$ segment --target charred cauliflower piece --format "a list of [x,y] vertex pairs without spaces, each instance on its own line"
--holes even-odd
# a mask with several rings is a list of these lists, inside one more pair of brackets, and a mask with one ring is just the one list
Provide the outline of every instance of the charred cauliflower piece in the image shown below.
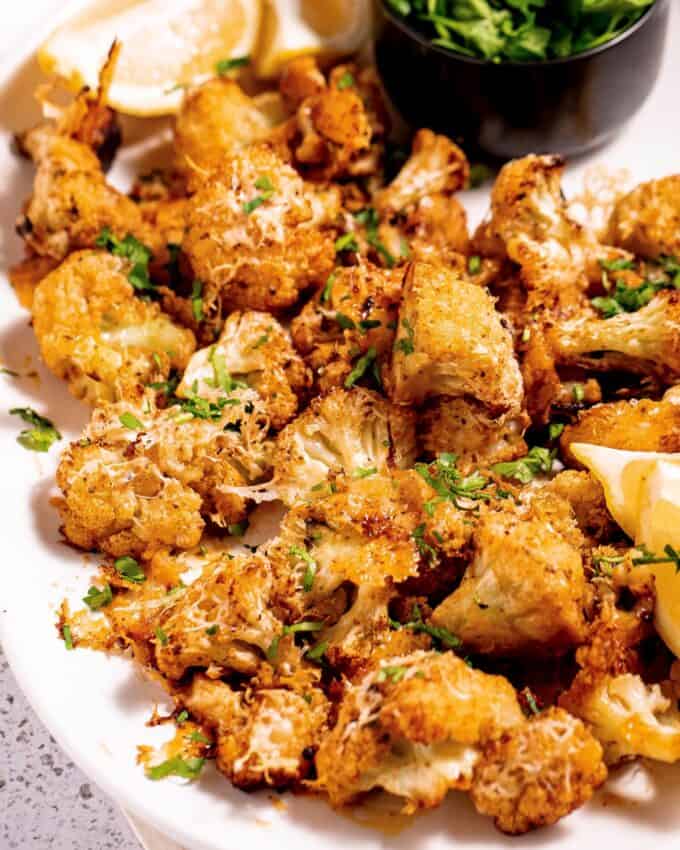
[[225,159],[250,145],[265,140],[278,118],[283,121],[284,113],[273,115],[255,98],[248,97],[236,82],[227,78],[213,78],[187,93],[177,117],[174,132],[176,166],[187,177],[191,187],[196,188],[213,173],[219,170]]
[[566,427],[560,441],[561,450],[569,461],[575,462],[569,450],[572,443],[583,442],[624,450],[663,452],[680,452],[680,406],[667,400],[655,401],[644,399],[601,404],[580,413],[576,422]]
[[493,298],[482,288],[458,279],[444,268],[422,263],[413,263],[406,272],[397,334],[387,379],[388,394],[393,401],[403,404],[419,404],[429,397],[470,395],[496,414],[520,409],[522,398],[522,380],[513,350],[512,336],[504,325],[502,316],[495,311]]
[[392,346],[404,271],[381,269],[367,263],[334,270],[325,285],[292,322],[291,331],[296,348],[303,355],[314,372],[318,388],[323,392],[360,379],[357,369],[366,373],[379,367]]
[[655,259],[662,255],[680,255],[680,175],[673,175],[664,178],[643,183],[617,202],[609,222],[609,240],[615,245],[650,259]]
[[317,755],[318,786],[327,792],[333,805],[340,806],[353,801],[371,789],[382,788],[405,799],[405,811],[437,806],[451,789],[469,790],[483,744],[524,720],[512,686],[505,679],[472,669],[451,653],[416,652],[406,656],[384,660],[355,685],[348,685],[341,703],[336,725],[322,742]]
[[376,193],[374,200],[375,208],[382,223],[379,232],[384,243],[393,248],[392,252],[396,258],[405,252],[398,242],[404,239],[411,257],[417,260],[448,263],[458,253],[467,253],[469,245],[466,212],[454,194],[465,187],[469,174],[468,162],[462,150],[446,137],[421,128],[415,135],[410,157],[392,182]]
[[210,311],[218,301],[225,310],[243,308],[278,311],[294,305],[302,291],[324,282],[332,270],[335,255],[333,235],[329,228],[339,211],[337,195],[328,191],[323,197],[306,185],[296,172],[271,151],[262,146],[255,146],[226,160],[220,171],[192,197],[188,212],[188,230],[183,246],[196,275],[203,283],[203,310]]
[[180,701],[197,719],[216,730],[217,768],[237,787],[247,789],[262,787],[281,788],[297,784],[306,777],[312,766],[312,755],[320,739],[325,726],[329,703],[319,689],[310,687],[302,693],[282,688],[264,688],[253,691],[236,691],[222,681],[214,681],[199,674],[194,677],[190,686]]
[[37,166],[32,195],[25,205],[24,216],[18,221],[17,229],[31,251],[60,260],[73,250],[94,247],[95,241],[106,226],[120,239],[130,232],[145,242],[147,230],[137,205],[106,182],[99,160],[91,148],[76,140],[60,134],[50,134],[27,139],[26,148]]
[[511,413],[493,417],[483,405],[471,399],[442,397],[433,399],[424,409],[419,420],[419,425],[423,429],[422,442],[424,449],[433,456],[443,453],[456,454],[458,467],[466,473],[480,467],[484,468],[496,463],[515,459],[527,454],[527,445],[522,436],[529,422],[524,414]]
[[315,399],[307,410],[285,428],[277,438],[274,464],[276,493],[287,505],[291,505],[301,498],[307,497],[333,474],[360,475],[369,470],[383,472],[392,467],[405,468],[411,466],[417,454],[414,425],[415,419],[412,412],[392,405],[374,392],[357,388],[350,391],[337,389]]
[[665,291],[658,294],[644,307],[635,313],[618,315],[606,320],[583,316],[557,323],[552,330],[551,341],[557,361],[564,364],[574,364],[600,371],[613,370],[645,375],[654,375],[667,384],[676,383],[680,377],[680,294],[676,291]]
[[157,411],[148,396],[142,405],[119,403],[96,409],[82,439],[72,444],[62,457],[56,476],[64,497],[59,507],[66,538],[83,549],[98,548],[113,555],[149,555],[162,545],[189,548],[198,543],[204,525],[202,514],[223,525],[240,521],[245,515],[246,501],[230,492],[229,486],[243,486],[263,478],[268,472],[271,446],[266,437],[265,419],[256,409],[257,396],[247,390],[243,395],[226,398],[224,406],[192,398],[182,405]]
[[218,340],[214,345],[200,350],[191,358],[177,391],[179,397],[195,394],[214,402],[224,394],[224,381],[244,382],[260,396],[273,428],[280,429],[295,415],[298,407],[298,398],[307,388],[310,382],[307,367],[293,348],[288,334],[277,320],[267,313],[251,311],[238,311],[229,315]]
[[90,403],[136,397],[145,384],[167,380],[171,369],[183,369],[196,347],[192,331],[179,327],[153,303],[139,299],[128,279],[131,263],[125,259],[97,251],[80,251],[70,256],[56,269],[45,277],[36,289],[33,302],[33,326],[46,364],[59,377],[67,381],[72,394]]
[[163,641],[156,641],[155,655],[158,669],[169,678],[180,679],[189,667],[210,668],[211,674],[235,671],[245,674],[254,674],[275,637],[284,626],[271,609],[272,587],[272,570],[267,560],[261,556],[233,556],[218,553],[209,559],[200,576],[187,587],[175,591],[155,619],[155,632],[163,634]]
[[580,549],[582,538],[568,503],[551,494],[546,497],[536,496],[529,506],[508,508],[487,513],[481,518],[473,535],[474,556],[459,587],[435,609],[432,618],[433,625],[444,627],[460,638],[466,647],[484,654],[508,655],[519,654],[556,655],[581,642],[585,634],[584,606],[586,599],[586,583]]
[[606,779],[607,771],[602,761],[602,747],[581,722],[560,708],[551,708],[527,722],[509,729],[499,738],[485,743],[482,758],[476,766],[470,794],[477,809],[482,814],[493,816],[497,827],[507,834],[521,834],[535,828],[553,824],[589,800],[594,792]]
[[613,675],[592,671],[586,667],[576,677],[569,690],[560,697],[560,705],[587,723],[595,736],[603,745],[607,763],[614,764],[627,757],[640,756],[670,763],[680,760],[680,715],[676,702],[666,695],[659,684],[645,684],[638,674],[628,673]]

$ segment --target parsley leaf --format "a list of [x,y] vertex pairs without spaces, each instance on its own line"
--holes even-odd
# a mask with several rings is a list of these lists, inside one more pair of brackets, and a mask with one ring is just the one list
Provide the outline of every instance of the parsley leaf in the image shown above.
[[119,575],[131,582],[139,584],[143,583],[147,579],[137,560],[130,556],[122,556],[115,560],[114,566]]
[[133,264],[128,276],[128,280],[137,291],[154,291],[156,288],[149,278],[149,263],[153,255],[150,249],[129,233],[121,240],[116,237],[109,228],[105,227],[95,241],[95,245],[105,249],[114,255],[125,258]]
[[418,463],[414,466],[416,471],[435,491],[438,497],[424,504],[425,511],[431,515],[438,503],[445,501],[452,501],[459,509],[470,510],[469,501],[489,500],[490,494],[483,492],[489,483],[487,479],[478,472],[463,476],[456,467],[456,456],[449,453],[441,453],[433,463]]
[[503,477],[518,481],[523,484],[530,482],[538,474],[551,472],[553,464],[557,451],[541,447],[533,447],[527,455],[514,461],[499,463],[495,464],[491,467],[492,471]]
[[90,609],[94,611],[106,606],[112,602],[113,597],[110,585],[107,582],[102,589],[95,586],[90,587],[87,594],[83,599]]
[[125,428],[132,430],[143,430],[144,426],[142,422],[130,412],[126,411],[118,417],[120,422]]
[[337,89],[342,91],[355,85],[355,80],[353,75],[349,71],[345,71],[341,76],[337,83]]
[[347,252],[359,252],[359,247],[356,236],[353,232],[347,232],[336,239],[335,244],[335,249],[336,253]]
[[308,593],[312,590],[313,584],[317,569],[316,561],[306,549],[300,546],[294,545],[289,550],[289,556],[301,560],[306,563],[306,569],[303,578],[303,590]]
[[266,655],[269,661],[275,661],[277,656],[280,639],[290,634],[307,633],[311,633],[322,630],[325,624],[320,621],[302,621],[292,625],[286,625],[279,636],[275,637],[267,650]]
[[14,408],[9,411],[10,415],[15,415],[34,427],[22,430],[17,438],[18,443],[28,450],[42,452],[47,452],[54,442],[60,440],[62,435],[48,418],[42,416],[30,407]]
[[232,71],[249,65],[251,60],[249,55],[246,56],[224,59],[218,61],[215,66],[216,73],[220,76],[226,76]]
[[401,352],[407,356],[415,352],[415,333],[413,328],[408,319],[404,318],[401,322],[401,326],[406,332],[406,336],[396,340],[394,345],[394,349]]
[[147,768],[146,775],[149,779],[156,781],[171,776],[175,776],[191,780],[195,779],[199,776],[205,761],[203,758],[193,757],[185,759],[179,756],[175,756],[153,767]]
[[366,353],[357,360],[353,368],[345,380],[344,384],[345,388],[350,389],[366,374],[368,370],[375,366],[374,375],[379,378],[376,361],[377,355],[376,347],[371,346]]

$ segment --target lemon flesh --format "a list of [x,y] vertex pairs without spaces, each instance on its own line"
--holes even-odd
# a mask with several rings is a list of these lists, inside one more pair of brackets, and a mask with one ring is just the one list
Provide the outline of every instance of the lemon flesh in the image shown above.
[[[669,545],[680,551],[680,454],[622,451],[589,444],[576,443],[571,446],[572,453],[602,484],[609,511],[618,524],[636,544],[643,545],[658,556],[663,558],[665,547]],[[673,562],[649,565],[648,569],[654,577],[656,589],[655,624],[660,636],[675,655],[680,657],[680,577]]]

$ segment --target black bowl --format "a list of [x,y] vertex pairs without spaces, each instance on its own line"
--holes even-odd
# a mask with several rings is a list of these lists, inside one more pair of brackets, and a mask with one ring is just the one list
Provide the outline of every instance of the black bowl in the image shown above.
[[613,137],[639,109],[651,91],[659,72],[668,25],[670,0],[657,0],[634,25],[608,43],[568,58],[533,62],[490,62],[459,55],[434,45],[385,7],[383,0],[377,0],[378,13],[375,47],[376,63],[387,93],[406,121],[416,127],[427,127],[461,140],[469,154],[479,152],[505,160],[533,153],[554,152],[573,155],[595,148]]

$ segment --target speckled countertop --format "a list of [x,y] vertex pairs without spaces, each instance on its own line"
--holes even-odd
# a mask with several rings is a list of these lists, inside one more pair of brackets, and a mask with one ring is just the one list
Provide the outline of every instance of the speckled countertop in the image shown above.
[[90,782],[59,748],[35,714],[18,687],[0,648],[0,850],[122,850],[140,850],[140,846],[134,837],[121,812],[97,787]]

